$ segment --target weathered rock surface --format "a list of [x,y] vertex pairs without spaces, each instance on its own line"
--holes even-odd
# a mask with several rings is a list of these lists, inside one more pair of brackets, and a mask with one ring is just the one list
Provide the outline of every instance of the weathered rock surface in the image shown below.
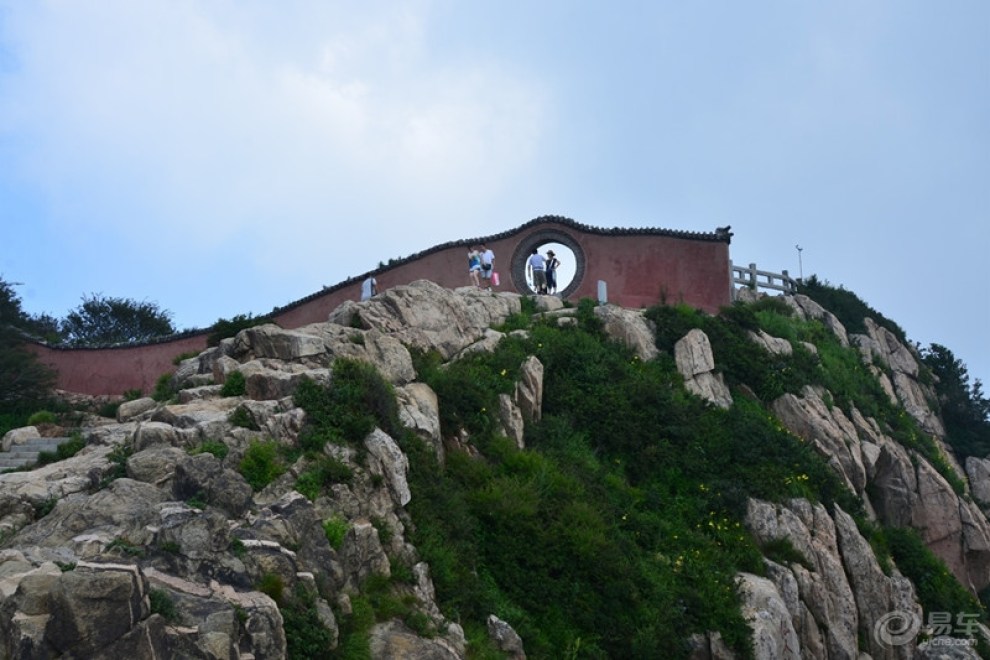
[[[370,362],[396,387],[400,420],[428,444],[442,466],[447,445],[473,451],[468,433],[442,438],[436,393],[416,379],[410,349],[435,350],[446,360],[493,349],[505,335],[491,328],[521,310],[519,295],[466,289],[454,292],[422,281],[386,290],[370,301],[342,305],[324,322],[288,331],[272,324],[253,327],[180,364],[171,382],[182,389],[175,404],[142,399],[120,405],[117,422],[85,430],[86,448],[72,458],[28,472],[0,474],[0,528],[7,549],[0,550],[0,657],[142,657],[273,658],[286,656],[285,621],[277,603],[256,588],[266,579],[313,595],[313,610],[335,644],[341,632],[336,619],[351,613],[351,599],[370,576],[390,576],[398,564],[414,577],[395,594],[424,614],[439,635],[426,639],[397,620],[378,622],[371,631],[371,657],[462,658],[468,654],[464,634],[438,607],[429,569],[408,540],[409,464],[397,439],[376,428],[359,447],[328,444],[320,457],[344,466],[351,476],[326,484],[312,502],[299,492],[319,457],[305,456],[257,493],[236,469],[252,442],[272,440],[283,450],[294,445],[307,418],[291,397],[304,377],[332,386],[334,360],[344,357]],[[766,577],[741,573],[739,583],[758,658],[902,659],[938,657],[947,647],[882,646],[873,632],[887,612],[921,613],[912,584],[895,569],[885,575],[851,515],[803,500],[774,503],[750,500],[745,524],[764,549],[786,541],[802,560],[767,552]],[[885,524],[914,527],[961,581],[975,591],[990,583],[990,527],[984,514],[924,458],[894,441],[875,419],[832,405],[828,391],[810,387],[772,402],[772,410],[788,430],[817,450],[864,502],[866,513]],[[940,442],[944,433],[913,351],[870,320],[867,334],[851,338],[890,396]],[[724,409],[734,405],[703,331],[693,330],[675,345],[675,361],[689,391]],[[523,448],[526,427],[543,415],[544,366],[532,355],[522,364],[514,390],[499,399],[500,430]],[[602,305],[595,310],[609,334],[647,361],[657,355],[651,326],[640,312]],[[821,320],[845,346],[850,340],[838,319],[806,297],[784,297],[801,318]],[[971,457],[965,467],[975,502],[990,502],[990,460]],[[507,621],[488,619],[491,640],[509,657],[525,658],[522,641]],[[691,637],[692,659],[732,658],[717,631]],[[538,297],[539,308],[562,324],[574,320],[557,298]],[[757,332],[751,337],[771,354],[786,355],[793,349],[788,341]],[[236,371],[246,376],[246,394],[224,398],[221,385]],[[152,612],[152,595],[176,605],[178,621]],[[339,545],[332,547],[322,526],[327,521],[347,526]],[[4,448],[39,434],[29,427],[4,436]],[[226,444],[226,458],[201,453],[205,442]]]
[[684,378],[688,390],[722,409],[732,406],[732,397],[720,374],[714,373],[715,365],[710,342],[704,332],[699,329],[693,329],[675,344],[675,358],[678,370]]
[[632,349],[641,360],[649,360],[655,358],[659,352],[656,346],[656,332],[651,321],[646,319],[642,311],[626,309],[615,305],[601,305],[594,309],[595,316],[603,322],[606,334]]
[[[833,518],[822,505],[796,499],[781,505],[749,500],[746,525],[763,547],[785,540],[806,561],[778,563],[767,559],[769,581],[747,579],[752,593],[747,600],[760,612],[767,612],[756,631],[766,637],[767,654],[756,657],[786,657],[775,653],[788,653],[800,647],[800,657],[827,658],[859,658],[859,639],[869,640],[872,658],[912,658],[914,646],[885,648],[873,637],[873,627],[882,616],[896,610],[922,614],[910,582],[895,571],[890,577],[883,573],[868,543],[861,535],[851,517],[837,507]],[[778,599],[786,608],[786,622],[779,610]],[[799,642],[796,648],[790,640],[792,629]]]

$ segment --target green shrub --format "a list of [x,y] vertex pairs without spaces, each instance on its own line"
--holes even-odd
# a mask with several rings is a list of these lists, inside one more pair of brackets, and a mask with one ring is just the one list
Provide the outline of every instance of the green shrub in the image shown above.
[[40,452],[37,461],[37,465],[44,465],[67,459],[75,455],[85,447],[86,443],[79,433],[74,433],[69,440],[64,442],[53,452],[44,451]]
[[283,618],[283,627],[286,635],[287,657],[291,660],[307,660],[314,658],[326,657],[333,642],[332,635],[320,619],[316,605],[316,597],[300,583],[294,591],[291,598],[287,598],[279,608]]
[[113,481],[119,478],[127,477],[126,467],[127,461],[133,450],[127,445],[117,445],[107,456],[108,462],[113,466],[104,476],[99,485],[99,489],[105,488]]
[[34,413],[27,419],[27,425],[31,426],[35,426],[43,424],[54,424],[58,421],[55,414],[46,410],[42,410]]
[[168,593],[161,589],[153,588],[149,590],[150,609],[152,614],[159,614],[169,622],[174,623],[179,620],[179,613],[174,603]]
[[913,529],[888,527],[883,530],[887,545],[900,571],[913,582],[917,591],[918,598],[926,612],[950,612],[955,614],[975,614],[981,622],[986,622],[986,612],[973,595],[960,584],[947,567],[925,544],[917,532]]
[[835,287],[825,281],[820,281],[815,274],[801,283],[798,288],[798,292],[807,296],[835,315],[849,333],[866,334],[865,318],[870,317],[879,325],[889,330],[904,344],[908,343],[904,331],[895,323],[888,319],[868,305],[854,293],[841,286]]
[[181,546],[178,542],[172,541],[166,541],[159,544],[159,549],[163,552],[174,554],[181,554]]
[[172,365],[178,366],[182,362],[189,359],[199,356],[199,351],[187,351],[175,356],[172,360]]
[[137,388],[132,389],[128,389],[123,393],[123,397],[125,401],[131,401],[136,400],[143,397],[143,393],[141,389]]
[[226,397],[243,396],[246,392],[246,380],[244,374],[239,371],[233,371],[227,375],[221,390],[221,396]]
[[224,339],[233,337],[239,332],[244,329],[274,322],[270,317],[262,316],[254,317],[250,314],[244,315],[236,315],[230,319],[218,319],[210,328],[210,332],[207,338],[207,342],[208,346],[217,346]]
[[54,509],[57,504],[58,500],[57,498],[51,497],[40,503],[35,505],[35,521],[46,516]]
[[223,441],[207,440],[203,440],[199,446],[189,449],[188,454],[193,455],[203,453],[207,453],[211,454],[221,461],[226,457],[229,452],[229,447]]
[[298,476],[295,489],[313,502],[323,492],[325,488],[335,483],[349,483],[353,477],[353,472],[348,465],[330,456],[322,455],[313,464]]
[[201,492],[197,492],[186,500],[187,505],[195,509],[204,510],[208,507],[208,503],[203,493]]
[[255,491],[259,491],[284,473],[285,469],[279,460],[278,445],[273,441],[251,441],[239,465],[239,470],[242,475]]
[[365,437],[377,426],[393,437],[402,432],[393,387],[376,370],[373,365],[359,360],[340,358],[333,363],[332,381],[327,387],[309,379],[303,379],[295,391],[294,400],[307,414],[307,420],[312,430],[307,430],[301,440],[308,451],[319,451],[328,441],[335,440],[361,447]]
[[764,555],[770,560],[780,564],[787,565],[795,562],[810,571],[814,571],[814,567],[810,560],[802,553],[793,546],[789,539],[784,537],[773,540],[762,545],[761,549]]
[[117,537],[108,544],[106,552],[118,551],[128,556],[135,557],[142,557],[145,553],[144,548],[133,543],[125,537]]
[[239,427],[257,431],[260,430],[257,424],[247,409],[243,406],[239,406],[228,416],[228,421],[233,425]]
[[267,595],[277,603],[282,604],[285,585],[281,576],[275,573],[266,573],[261,578],[259,582],[256,586],[257,590]]
[[327,539],[332,548],[336,550],[340,549],[347,531],[350,526],[346,520],[338,516],[333,516],[323,522],[323,528]]
[[164,402],[171,400],[175,396],[176,392],[172,384],[172,372],[161,374],[156,381],[154,389],[151,396],[155,401]]
[[119,402],[106,402],[100,406],[97,412],[99,416],[111,419],[115,419],[121,403]]

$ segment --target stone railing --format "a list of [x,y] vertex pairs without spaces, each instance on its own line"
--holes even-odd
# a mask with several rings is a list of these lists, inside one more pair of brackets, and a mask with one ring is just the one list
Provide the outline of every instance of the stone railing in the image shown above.
[[738,266],[730,262],[730,280],[734,289],[736,284],[755,290],[764,289],[782,292],[786,295],[793,295],[797,290],[797,281],[790,277],[787,270],[777,273],[757,269],[756,264],[752,263],[747,267]]

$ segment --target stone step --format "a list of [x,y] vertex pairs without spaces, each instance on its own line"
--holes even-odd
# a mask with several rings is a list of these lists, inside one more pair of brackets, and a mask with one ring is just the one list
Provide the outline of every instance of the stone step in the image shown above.
[[13,445],[9,451],[0,453],[0,471],[13,468],[17,468],[36,463],[41,452],[47,452],[54,453],[59,446],[71,440],[70,436],[56,438],[32,438],[23,443]]

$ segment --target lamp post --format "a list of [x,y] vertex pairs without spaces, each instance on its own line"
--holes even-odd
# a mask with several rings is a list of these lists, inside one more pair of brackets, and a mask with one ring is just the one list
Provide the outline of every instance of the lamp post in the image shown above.
[[803,273],[802,252],[803,248],[799,245],[795,245],[798,252],[799,260],[799,281],[803,283]]

